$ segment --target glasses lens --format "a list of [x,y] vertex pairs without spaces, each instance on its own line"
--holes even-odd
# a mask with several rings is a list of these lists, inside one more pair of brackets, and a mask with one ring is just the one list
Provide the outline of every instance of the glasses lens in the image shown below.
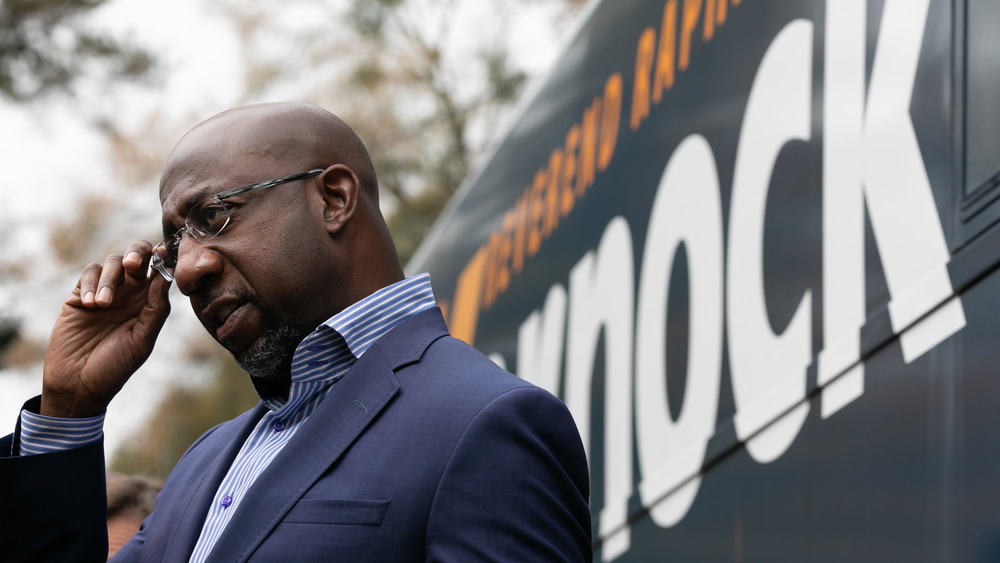
[[204,242],[218,235],[228,223],[230,218],[227,207],[219,199],[214,198],[200,204],[189,212],[185,220],[185,224],[190,234],[196,239]]

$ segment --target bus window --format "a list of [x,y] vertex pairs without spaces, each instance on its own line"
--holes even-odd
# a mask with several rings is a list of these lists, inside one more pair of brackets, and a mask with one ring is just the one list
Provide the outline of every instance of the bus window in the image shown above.
[[981,190],[985,191],[996,185],[1000,179],[1000,105],[1000,56],[1000,36],[997,32],[997,25],[1000,20],[1000,3],[995,0],[968,0],[966,7],[965,135],[964,192],[966,196]]

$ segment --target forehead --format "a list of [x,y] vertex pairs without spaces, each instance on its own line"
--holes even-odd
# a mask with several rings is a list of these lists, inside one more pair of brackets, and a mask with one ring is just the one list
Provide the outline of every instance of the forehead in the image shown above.
[[172,233],[182,226],[187,211],[205,198],[232,188],[278,177],[284,161],[294,147],[272,122],[263,110],[233,110],[218,115],[199,124],[182,137],[169,157],[160,182],[160,200],[164,230]]
[[165,169],[160,185],[161,216],[165,232],[174,232],[181,226],[188,211],[198,203],[216,194],[232,188],[264,180],[271,179],[273,164],[265,160],[239,156],[227,159],[220,158],[171,160]]
[[164,232],[173,232],[181,226],[188,211],[199,202],[225,189],[226,185],[223,180],[206,178],[200,181],[192,177],[184,177],[162,185],[160,190],[161,216]]

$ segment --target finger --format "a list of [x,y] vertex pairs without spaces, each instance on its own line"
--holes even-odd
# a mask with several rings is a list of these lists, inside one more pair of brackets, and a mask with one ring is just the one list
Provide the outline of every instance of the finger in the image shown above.
[[102,267],[100,263],[92,262],[85,267],[78,283],[79,294],[82,304],[86,307],[92,307],[96,306],[96,296],[98,289],[98,282]]
[[136,240],[128,248],[125,253],[122,263],[126,273],[133,277],[141,279],[145,278],[147,273],[149,260],[151,255],[152,244],[144,240]]
[[124,275],[124,269],[122,264],[123,256],[119,254],[112,254],[106,258],[101,271],[96,294],[95,301],[98,306],[106,307],[112,303],[116,286],[120,283]]
[[149,341],[147,345],[151,348],[170,311],[169,291],[170,283],[163,276],[155,275],[149,284],[147,304],[140,313],[140,323],[147,328]]

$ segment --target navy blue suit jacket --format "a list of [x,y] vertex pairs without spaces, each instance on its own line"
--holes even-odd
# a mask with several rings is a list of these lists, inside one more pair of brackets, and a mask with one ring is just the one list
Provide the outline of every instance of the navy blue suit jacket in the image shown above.
[[[336,386],[254,484],[211,553],[209,561],[591,561],[588,463],[575,425],[565,405],[549,393],[499,369],[488,358],[449,335],[437,308],[408,319],[374,344]],[[116,556],[115,561],[187,561],[200,533],[208,507],[239,448],[265,410],[262,406],[211,429],[192,445],[173,470],[143,528]],[[43,543],[71,544],[74,550],[88,549],[94,529],[95,497],[103,501],[103,448],[97,444],[73,451],[23,458],[0,458],[0,491],[17,488],[15,503],[1,513],[18,518],[22,531],[50,525],[63,539],[50,535]],[[56,496],[71,494],[73,499],[44,497],[57,475],[74,483],[60,486]],[[71,511],[76,516],[68,525],[59,511]],[[22,536],[9,540],[26,545],[32,542]]]

